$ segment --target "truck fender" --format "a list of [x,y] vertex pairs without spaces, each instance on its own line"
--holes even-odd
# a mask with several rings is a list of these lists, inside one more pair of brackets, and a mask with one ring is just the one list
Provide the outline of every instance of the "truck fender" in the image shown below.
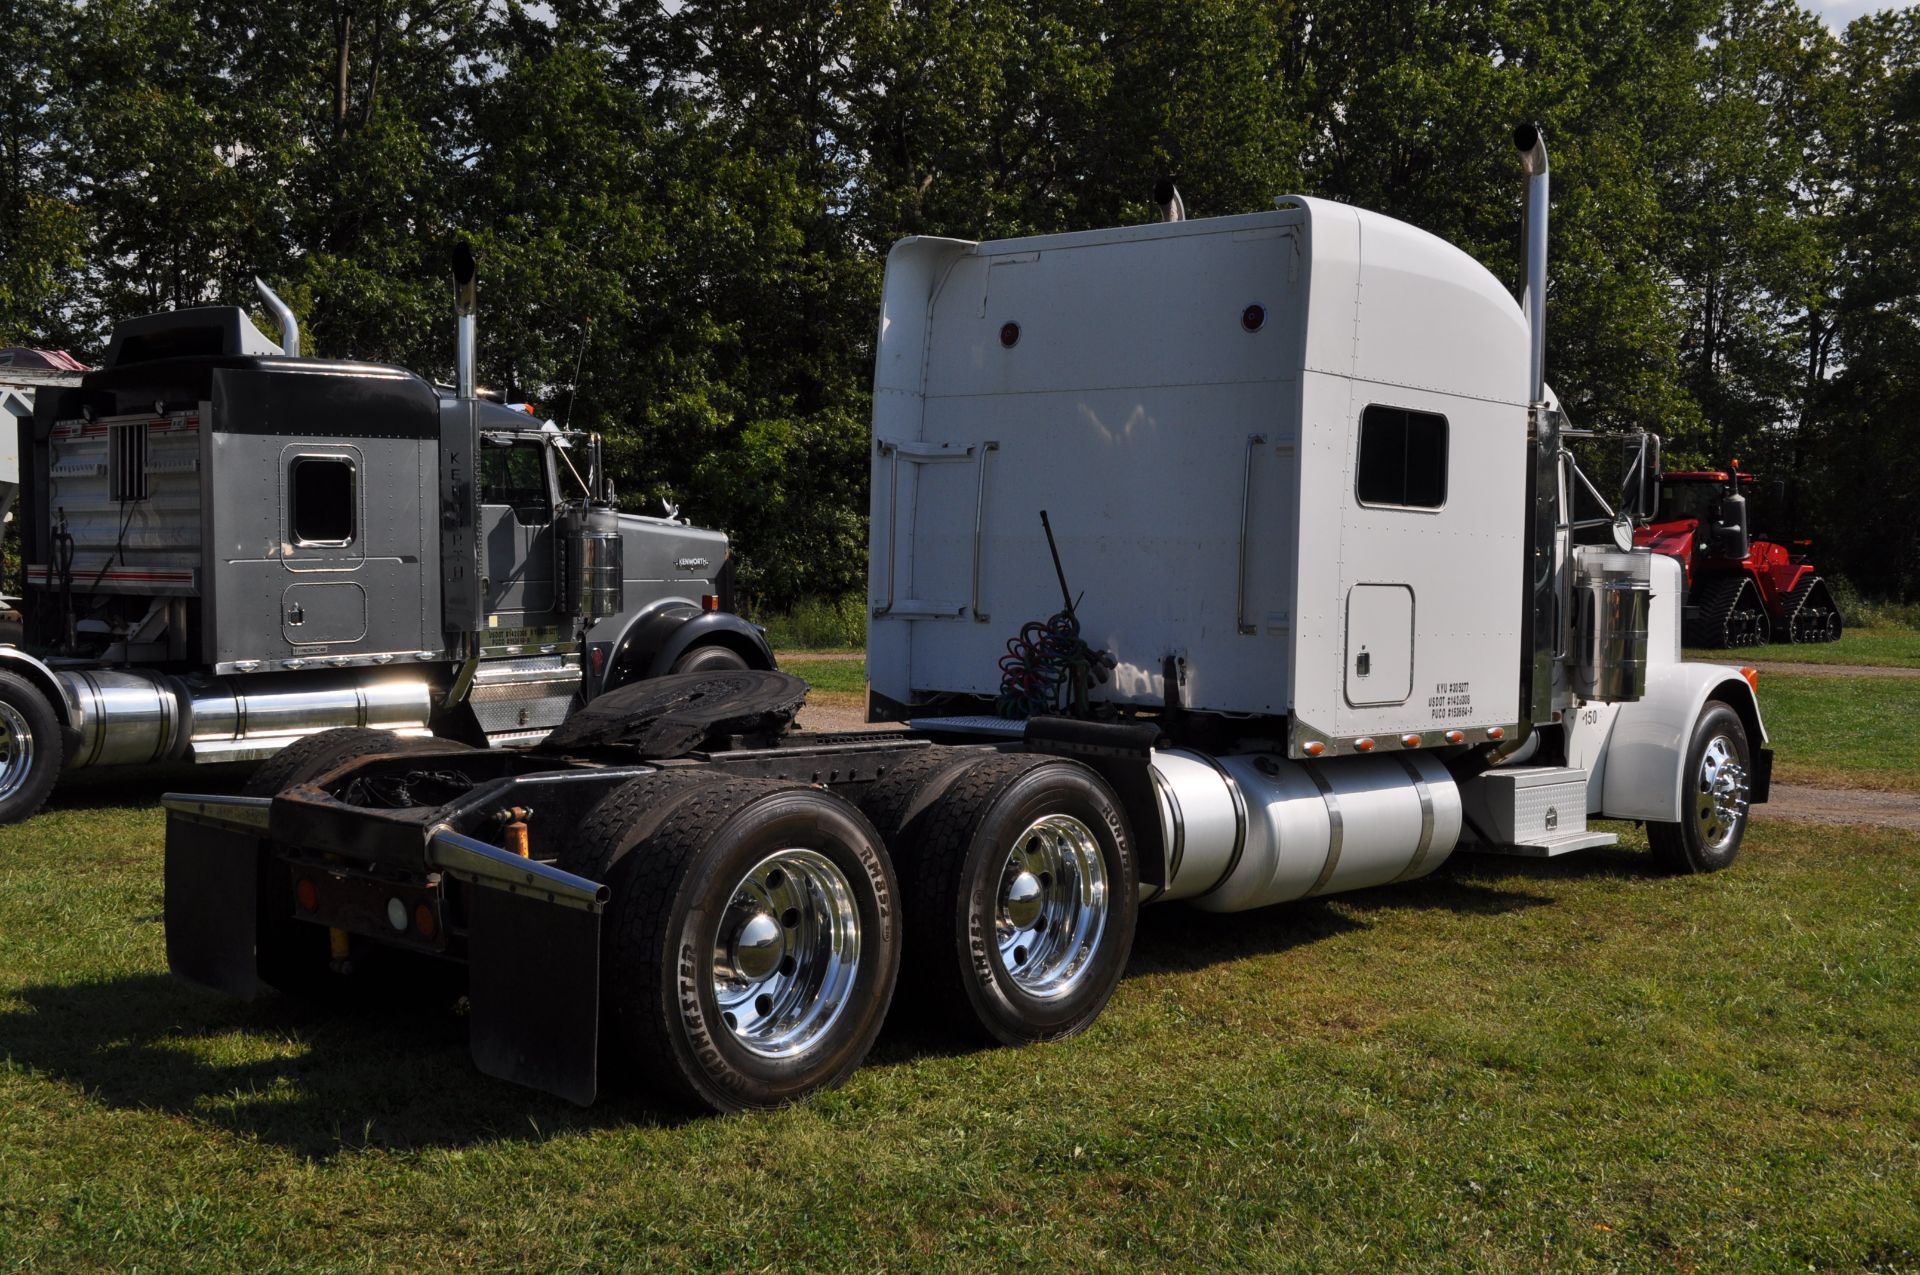
[[[1619,705],[1607,743],[1601,812],[1605,817],[1675,823],[1681,818],[1683,794],[1687,783],[1686,754],[1694,727],[1708,699],[1720,699],[1735,709],[1745,723],[1757,768],[1765,775],[1760,753],[1767,739],[1754,690],[1735,667],[1706,663],[1684,662],[1649,667],[1645,693],[1639,701]],[[1764,800],[1764,788],[1755,793],[1755,800]]]
[[720,644],[739,652],[751,668],[775,669],[776,659],[761,630],[732,612],[706,611],[685,599],[668,599],[651,605],[628,620],[599,662],[602,668],[596,679],[590,647],[598,645],[598,634],[589,635],[588,698],[630,682],[665,674],[682,655],[699,644]]
[[42,661],[21,649],[10,645],[0,645],[0,668],[24,678],[44,695],[53,707],[68,736],[69,750],[74,745],[76,727],[70,705],[53,670]]

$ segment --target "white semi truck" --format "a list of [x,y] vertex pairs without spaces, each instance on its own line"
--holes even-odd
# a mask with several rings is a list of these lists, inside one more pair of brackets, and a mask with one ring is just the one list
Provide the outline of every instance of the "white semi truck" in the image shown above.
[[1657,468],[1653,440],[1637,439],[1617,511],[1585,475],[1543,376],[1547,171],[1544,139],[1530,126],[1515,138],[1529,177],[1526,292],[1519,305],[1481,264],[1420,229],[1339,203],[1288,196],[1269,212],[986,243],[911,238],[889,255],[872,411],[870,716],[898,728],[854,737],[786,734],[804,688],[771,671],[667,678],[603,695],[528,755],[470,752],[337,731],[290,749],[251,796],[170,796],[166,900],[170,959],[181,976],[234,993],[444,974],[467,991],[473,1053],[482,1071],[589,1101],[602,1059],[665,1098],[725,1110],[778,1104],[838,1082],[860,1063],[891,1004],[909,1000],[1008,1044],[1060,1038],[1094,1021],[1125,969],[1139,904],[1175,900],[1223,913],[1429,875],[1462,847],[1547,856],[1615,842],[1591,817],[1644,822],[1659,862],[1681,872],[1726,867],[1767,784],[1769,753],[1750,671],[1680,660],[1678,567],[1631,543]]

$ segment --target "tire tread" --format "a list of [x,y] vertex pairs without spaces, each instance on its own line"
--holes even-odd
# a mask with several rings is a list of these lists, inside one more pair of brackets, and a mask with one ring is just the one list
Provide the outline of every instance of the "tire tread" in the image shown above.
[[894,857],[900,884],[906,936],[901,981],[921,996],[930,1012],[953,1021],[968,1021],[975,1015],[967,988],[970,972],[955,941],[956,906],[964,897],[964,872],[970,843],[995,794],[1022,775],[1055,759],[1038,754],[1002,754],[985,758],[957,776],[926,813],[918,832]]
[[[668,942],[679,889],[696,858],[729,820],[742,812],[753,799],[807,786],[785,781],[666,771],[632,780],[598,804],[581,829],[582,864],[599,863],[614,894],[605,919],[607,959],[603,961],[603,1022],[607,1040],[656,1092],[682,1108],[697,1108],[709,1102],[673,1046],[668,999],[675,982]],[[618,970],[620,986],[604,975]],[[649,825],[636,836],[635,824]]]

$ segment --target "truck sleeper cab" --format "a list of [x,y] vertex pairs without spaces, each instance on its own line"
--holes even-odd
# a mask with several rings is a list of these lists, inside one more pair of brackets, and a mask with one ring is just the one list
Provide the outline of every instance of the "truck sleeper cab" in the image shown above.
[[[1178,901],[1221,913],[1420,878],[1461,848],[1545,857],[1616,843],[1590,816],[1645,822],[1656,859],[1675,872],[1726,868],[1768,786],[1770,753],[1750,672],[1681,660],[1679,566],[1632,543],[1648,511],[1623,496],[1617,512],[1580,467],[1543,376],[1545,142],[1529,128],[1515,139],[1530,177],[1527,305],[1461,252],[1411,227],[1346,206],[1291,196],[1269,213],[983,243],[908,239],[890,254],[876,364],[870,546],[869,717],[892,728],[849,737],[788,734],[805,687],[775,672],[669,678],[603,694],[527,755],[420,753],[388,736],[323,737],[249,798],[169,797],[169,961],[186,978],[240,993],[332,976],[390,948],[464,966],[480,1070],[587,1102],[598,1090],[601,1059],[660,1098],[720,1110],[773,1106],[839,1082],[862,1057],[892,1003],[1011,1045],[1061,1038],[1094,1022],[1122,976],[1141,903]],[[289,934],[303,945],[297,972],[279,963]]]

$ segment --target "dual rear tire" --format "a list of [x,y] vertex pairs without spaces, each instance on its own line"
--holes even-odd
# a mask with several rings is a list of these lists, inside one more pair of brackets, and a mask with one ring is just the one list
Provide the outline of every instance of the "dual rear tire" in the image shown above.
[[908,760],[866,793],[859,809],[837,795],[798,784],[668,770],[631,780],[605,797],[587,817],[563,866],[613,889],[602,929],[603,1075],[679,1105],[729,1111],[780,1106],[842,1082],[869,1053],[900,987],[913,1007],[991,1039],[1016,1044],[1068,1036],[1090,1025],[1112,995],[1131,946],[1138,875],[1117,800],[1095,774],[1073,763],[1026,756],[931,750]]
[[924,762],[930,774],[905,773],[869,792],[866,805],[891,826],[889,842],[896,846],[907,928],[906,985],[923,1015],[991,1041],[1015,1045],[1059,1039],[1084,1031],[1101,1013],[1118,984],[1131,950],[1137,912],[1138,866],[1119,801],[1099,775],[1077,763],[1034,755],[973,754],[953,767]]
[[900,964],[900,926],[893,869],[876,833],[856,809],[837,796],[798,784],[667,770],[635,779],[606,796],[587,817],[563,866],[613,889],[602,926],[603,1075],[675,1105],[730,1111],[780,1106],[841,1082],[862,1062],[882,1026]]

